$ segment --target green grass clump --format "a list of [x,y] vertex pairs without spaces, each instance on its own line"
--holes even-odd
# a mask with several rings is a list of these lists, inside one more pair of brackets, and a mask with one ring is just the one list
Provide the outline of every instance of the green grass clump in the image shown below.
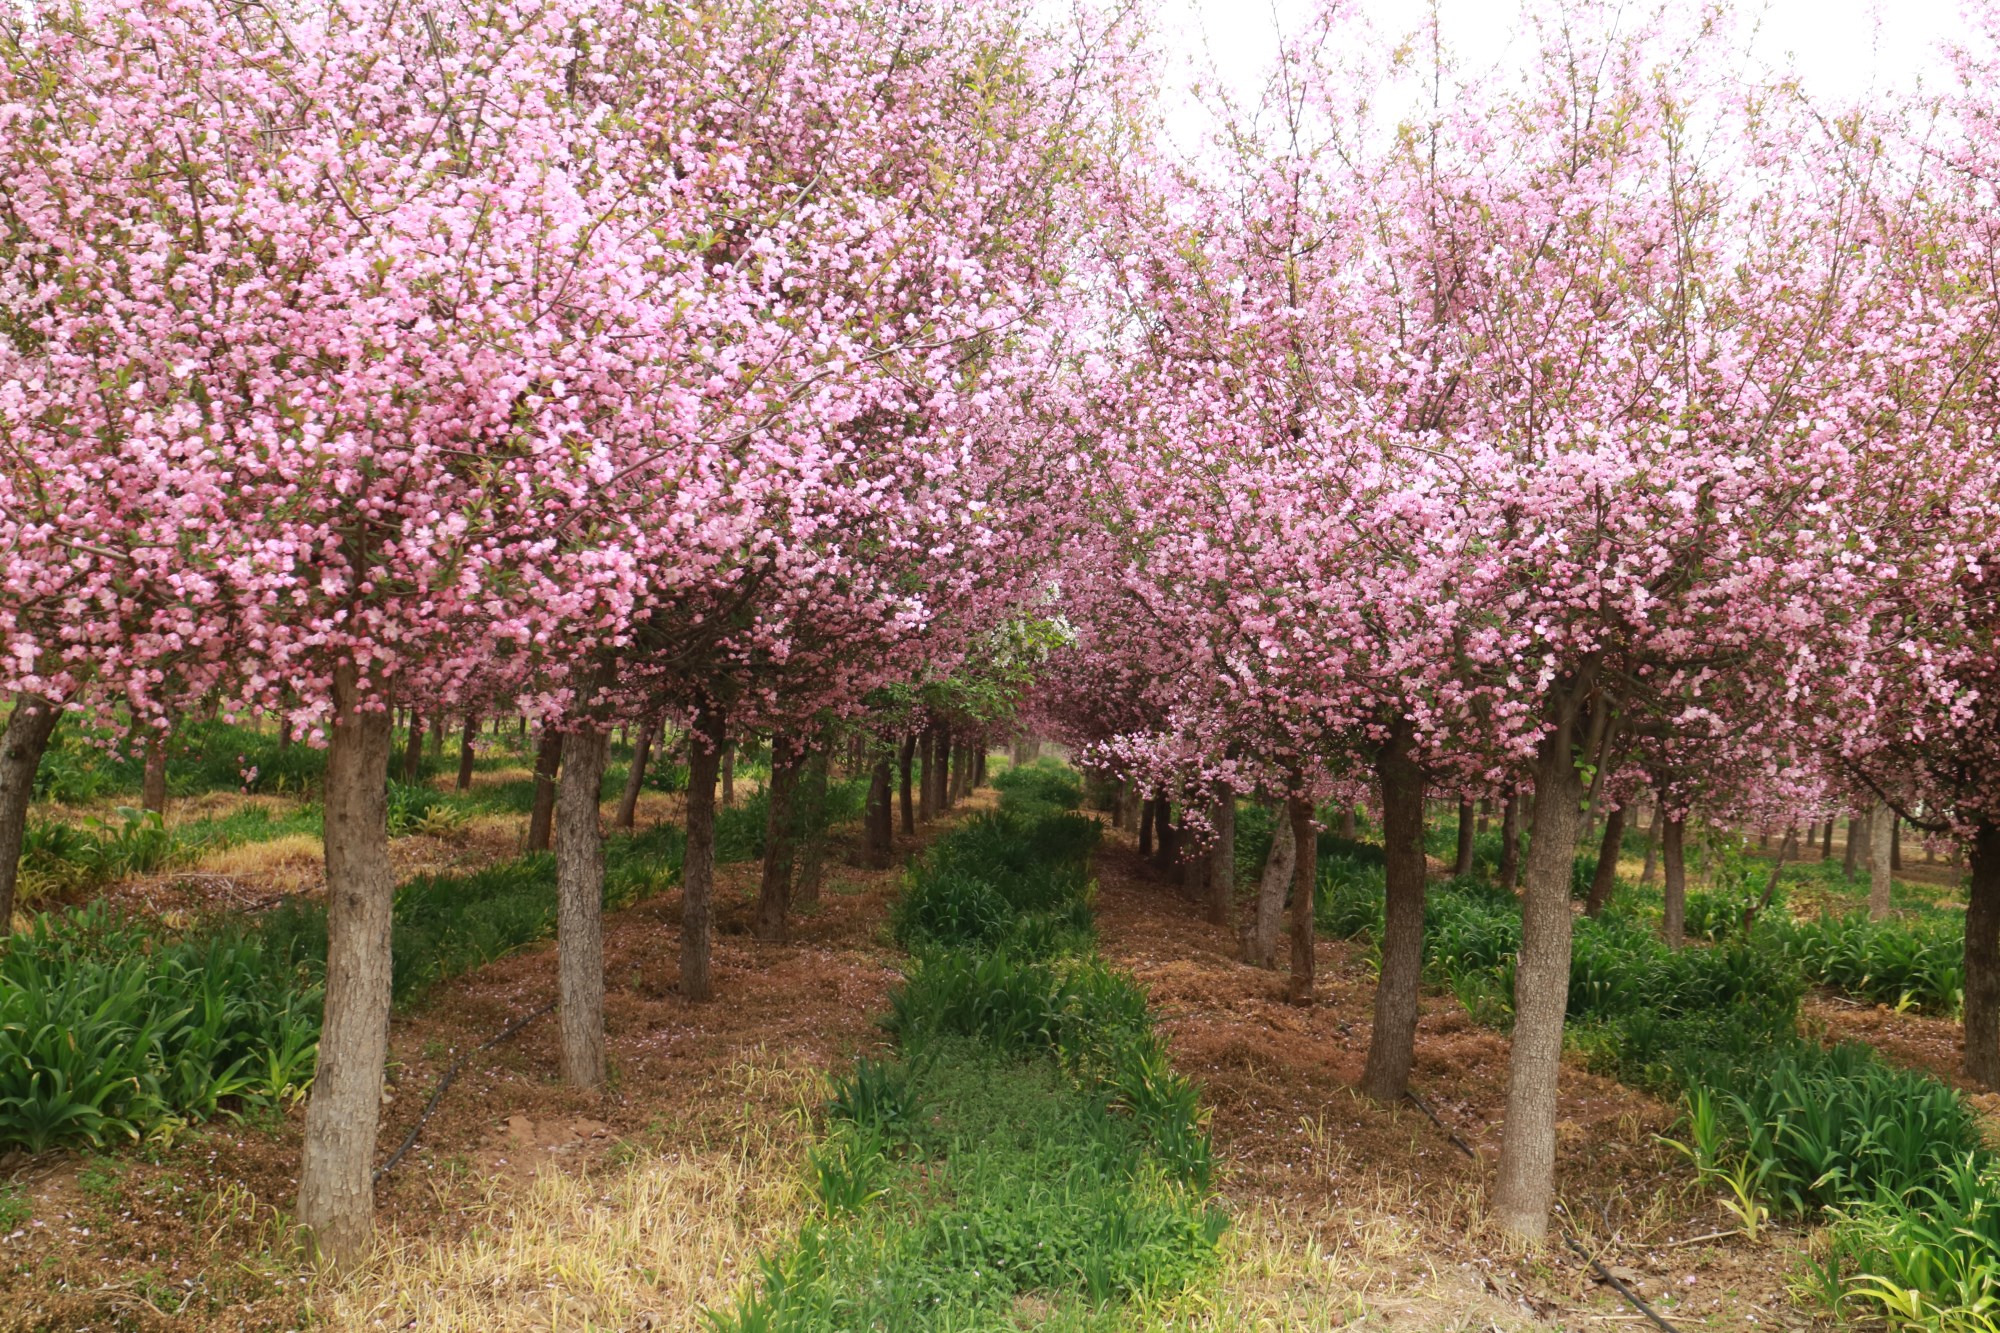
[[1856,998],[1947,1015],[1956,1014],[1962,1005],[1964,982],[1964,932],[1962,916],[1910,920],[1898,918],[1872,923],[1863,913],[1788,925],[1783,934],[1784,948],[1811,980]]
[[37,1152],[74,1143],[95,1146],[142,1139],[182,1122],[202,1120],[245,1105],[276,1101],[302,1088],[309,1078],[318,1035],[319,992],[288,960],[239,930],[170,937],[99,907],[73,914],[40,916],[0,954],[0,1146]]
[[949,950],[980,951],[1006,947],[1038,958],[1088,949],[1092,931],[1092,893],[1086,862],[1100,835],[1100,824],[1083,815],[1063,813],[1023,814],[1021,808],[1048,810],[1039,794],[1017,800],[1009,793],[1007,809],[980,814],[962,824],[912,866],[908,883],[890,919],[897,942],[913,952]]
[[[397,888],[392,929],[393,995],[399,1006],[417,1003],[431,986],[552,936],[557,912],[555,860],[549,853],[532,853],[514,860],[464,873],[419,875]],[[639,835],[607,837],[604,899],[608,908],[622,907],[679,882],[685,848],[684,832],[664,824]],[[258,928],[269,949],[277,956],[298,961],[316,972],[324,969],[327,943],[326,911],[322,903],[292,899],[266,913]]]
[[808,1182],[820,1214],[793,1241],[762,1261],[759,1276],[729,1309],[706,1316],[717,1331],[1004,1329],[1107,1329],[1120,1326],[1130,1303],[1177,1296],[1211,1272],[1226,1219],[1209,1194],[1212,1154],[1196,1088],[1171,1069],[1142,991],[1092,952],[1087,861],[1098,826],[1059,808],[1060,788],[1038,777],[1005,791],[1002,810],[961,824],[914,867],[896,929],[920,951],[884,1022],[899,1040],[897,1059],[859,1061],[828,1100],[828,1135],[808,1156]]
[[1032,809],[1060,811],[1075,811],[1081,807],[1083,796],[1083,783],[1078,774],[1066,765],[1050,759],[1041,759],[1032,763],[1005,769],[993,777],[992,784],[1002,795],[1004,804],[1026,811]]

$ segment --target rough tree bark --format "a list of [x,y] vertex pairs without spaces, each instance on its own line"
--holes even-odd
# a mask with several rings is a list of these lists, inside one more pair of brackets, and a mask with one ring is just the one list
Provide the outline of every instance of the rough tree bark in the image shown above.
[[554,811],[563,745],[562,735],[545,725],[539,736],[534,773],[535,785],[527,835],[527,851],[547,851],[551,845]]
[[333,672],[333,707],[323,793],[328,944],[322,1029],[304,1129],[297,1215],[308,1246],[336,1268],[349,1266],[364,1255],[373,1221],[372,1170],[387,1056],[392,973],[391,940],[394,880],[388,849],[386,782],[392,742],[392,719],[387,708],[368,708],[360,692],[358,668],[343,662]]
[[555,841],[558,892],[559,1064],[564,1081],[578,1088],[595,1088],[605,1077],[604,994],[602,906],[605,860],[598,794],[606,765],[607,733],[598,726],[581,726],[564,736]]
[[935,786],[936,779],[935,740],[935,725],[925,728],[918,738],[918,756],[921,770],[918,777],[919,820],[929,823],[936,815]]
[[800,833],[797,846],[798,864],[792,896],[794,905],[810,905],[818,903],[824,874],[827,829],[825,807],[828,779],[828,750],[823,746],[812,749],[804,761],[793,796],[793,804]]
[[614,819],[614,827],[629,830],[635,828],[637,804],[642,791],[658,725],[648,721],[640,724],[625,782]]
[[1597,864],[1585,903],[1584,914],[1594,918],[1600,914],[1615,886],[1617,865],[1621,849],[1627,809],[1621,804],[1608,812],[1599,850]]
[[1459,802],[1456,849],[1453,871],[1454,876],[1463,877],[1471,875],[1474,867],[1476,804],[1472,799],[1462,797]]
[[680,990],[683,998],[698,1003],[712,998],[711,956],[715,839],[715,805],[717,778],[727,731],[726,712],[719,706],[704,703],[696,712],[689,748],[689,783],[686,799],[686,848],[684,853],[682,935],[680,947]]
[[1685,905],[1686,899],[1684,845],[1685,818],[1669,816],[1663,821],[1661,842],[1664,873],[1662,934],[1669,947],[1680,948],[1685,944]]
[[1187,814],[1183,804],[1176,824],[1174,802],[1163,796],[1155,821],[1155,847],[1154,852],[1156,864],[1163,871],[1172,869],[1177,863],[1180,850],[1185,843]]
[[36,772],[62,713],[59,705],[41,696],[24,693],[17,695],[4,732],[0,732],[0,937],[11,932],[19,867]]
[[798,751],[781,736],[773,737],[764,856],[755,923],[756,938],[771,942],[783,942],[787,936],[787,916],[791,900],[796,857],[796,825],[794,798],[803,761]]
[[1870,888],[1868,903],[1869,918],[1879,922],[1890,915],[1892,874],[1891,862],[1893,827],[1897,817],[1887,802],[1878,800],[1871,813],[1871,826],[1869,834]]
[[1337,831],[1339,837],[1350,842],[1355,841],[1358,837],[1356,811],[1351,802],[1342,806]]
[[950,730],[947,724],[940,723],[934,735],[933,742],[935,765],[933,810],[941,815],[951,809],[950,783],[951,779],[950,760],[952,747]]
[[1219,788],[1213,810],[1214,840],[1209,851],[1208,878],[1208,916],[1213,924],[1229,926],[1235,895],[1235,843],[1236,821],[1235,793],[1227,788]]
[[[1399,721],[1376,757],[1376,771],[1380,790],[1385,852],[1385,909],[1380,972],[1374,1006],[1374,1022],[1361,1085],[1363,1092],[1384,1104],[1400,1101],[1406,1093],[1412,1065],[1422,966],[1426,867],[1424,851],[1425,773],[1413,757],[1414,733],[1407,721]],[[1461,844],[1471,825],[1470,802],[1460,802]]]
[[1850,810],[1847,821],[1843,866],[1844,877],[1852,881],[1868,852],[1868,829],[1870,813],[1858,807]]
[[423,720],[414,708],[409,711],[407,737],[401,770],[401,780],[406,784],[416,782],[420,773],[424,732]]
[[1557,701],[1556,722],[1542,742],[1535,762],[1533,810],[1522,895],[1522,940],[1517,956],[1514,1027],[1511,1039],[1503,1139],[1494,1197],[1494,1216],[1504,1230],[1535,1244],[1545,1239],[1554,1190],[1558,1082],[1570,968],[1572,915],[1569,889],[1584,790],[1577,766],[1578,737],[1575,713]]
[[1829,816],[1824,825],[1821,846],[1821,854],[1820,858],[1823,862],[1832,858],[1833,836],[1836,822],[1834,817]]
[[141,802],[144,810],[164,815],[166,807],[166,737],[156,729],[148,727],[144,749]]
[[1498,872],[1500,886],[1510,892],[1515,889],[1519,876],[1519,863],[1520,803],[1517,795],[1510,794],[1505,799],[1502,810],[1501,833],[1501,851]]
[[1241,938],[1241,955],[1244,962],[1267,969],[1276,968],[1275,954],[1287,893],[1294,875],[1295,840],[1288,810],[1281,805],[1274,820],[1273,837],[1251,908],[1244,915]]
[[899,799],[902,830],[905,837],[914,836],[916,829],[912,787],[916,737],[908,736],[902,742],[898,756],[899,776]]
[[476,714],[468,713],[464,721],[458,758],[456,789],[460,791],[468,791],[472,784],[475,761],[474,742],[478,733],[479,719]]
[[890,760],[885,756],[876,759],[871,766],[871,777],[864,815],[864,862],[869,868],[886,869],[893,861],[893,846],[892,773]]
[[433,758],[441,758],[443,753],[444,730],[442,713],[429,718],[427,747]]
[[1970,878],[1965,927],[1963,1013],[1964,1069],[1967,1077],[1986,1089],[2000,1088],[2000,822],[1981,821],[1970,840]]
[[1291,914],[1291,970],[1288,982],[1288,999],[1292,1004],[1305,1005],[1312,1003],[1315,981],[1315,949],[1314,894],[1316,870],[1316,835],[1313,825],[1313,807],[1309,800],[1295,796],[1286,803],[1294,840],[1294,866]]

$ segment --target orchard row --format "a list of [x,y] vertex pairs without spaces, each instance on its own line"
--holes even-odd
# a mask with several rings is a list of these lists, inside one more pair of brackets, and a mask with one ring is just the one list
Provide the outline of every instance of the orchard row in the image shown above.
[[[391,719],[533,714],[553,740],[564,1075],[585,1086],[603,1078],[599,785],[612,726],[691,733],[679,992],[708,999],[716,769],[733,741],[768,737],[776,802],[837,736],[859,736],[872,775],[869,845],[887,852],[894,768],[954,771],[1018,708],[1145,796],[1196,810],[1188,846],[1224,841],[1236,797],[1285,802],[1296,849],[1294,993],[1309,999],[1313,809],[1373,789],[1388,852],[1382,977],[1367,1088],[1397,1097],[1409,1071],[1422,954],[1425,798],[1492,798],[1529,817],[1499,1220],[1531,1239],[1547,1229],[1571,927],[1569,881],[1584,811],[1657,804],[1670,849],[1693,818],[1785,829],[1877,802],[1972,851],[1965,1001],[1970,1071],[2000,1082],[1999,462],[1994,444],[2000,136],[1988,106],[1996,22],[1954,57],[1960,83],[1927,99],[1839,108],[1743,62],[1727,15],[1686,28],[1579,1],[1548,20],[1520,77],[1468,77],[1444,40],[1384,40],[1332,1],[1291,45],[1260,100],[1216,103],[1218,133],[1189,159],[1160,130],[1161,46],[1128,14],[996,0],[948,6],[773,0],[356,3],[243,9],[209,0],[90,0],[1,22],[0,687],[14,700],[0,751],[0,920],[7,919],[34,771],[60,714],[86,713],[151,745],[197,705],[268,717],[323,746],[329,933],[325,1019],[307,1119],[298,1217],[335,1260],[365,1246],[391,992]],[[762,928],[783,933],[782,884]]]

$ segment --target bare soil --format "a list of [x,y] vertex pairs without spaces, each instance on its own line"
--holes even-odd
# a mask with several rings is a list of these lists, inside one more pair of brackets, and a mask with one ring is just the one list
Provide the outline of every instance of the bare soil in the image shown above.
[[[789,944],[755,942],[748,933],[757,864],[719,866],[713,1004],[689,1005],[677,993],[680,897],[674,892],[611,915],[606,922],[606,1014],[611,1081],[603,1092],[581,1093],[557,1081],[554,1021],[539,1019],[504,1044],[472,1054],[408,1157],[378,1188],[378,1218],[387,1232],[445,1242],[490,1210],[496,1182],[526,1182],[544,1167],[585,1174],[614,1166],[623,1154],[697,1148],[732,1129],[743,1108],[738,1066],[744,1061],[824,1070],[881,1043],[873,1018],[883,1011],[897,956],[881,929],[901,871],[855,869],[847,842],[835,837],[821,901],[800,914]],[[304,1108],[283,1115],[193,1129],[178,1139],[104,1157],[61,1155],[11,1163],[23,1217],[0,1240],[0,1331],[302,1329],[321,1291],[289,1262],[281,1215],[292,1207]],[[434,989],[419,1011],[396,1015],[379,1156],[386,1159],[414,1125],[431,1091],[451,1063],[556,993],[553,943],[510,956]],[[398,869],[424,853],[403,850]]]
[[[1200,909],[1137,853],[1129,835],[1108,832],[1097,862],[1102,949],[1137,976],[1153,997],[1178,1068],[1201,1082],[1213,1119],[1225,1195],[1238,1219],[1272,1218],[1348,1262],[1337,1265],[1353,1293],[1352,1316],[1378,1328],[1443,1329],[1614,1327],[1637,1316],[1575,1254],[1555,1246],[1538,1255],[1517,1255],[1488,1222],[1483,1208],[1499,1152],[1509,1046],[1506,1036],[1475,1024],[1450,995],[1423,998],[1413,1086],[1442,1127],[1413,1105],[1382,1107],[1356,1092],[1369,1039],[1375,976],[1365,948],[1322,939],[1316,956],[1317,996],[1306,1008],[1285,1002],[1284,973],[1241,965],[1231,931],[1206,923]],[[1560,1222],[1588,1250],[1683,1328],[1758,1329],[1813,1326],[1786,1295],[1786,1279],[1808,1240],[1797,1232],[1769,1231],[1753,1245],[1732,1234],[1715,1201],[1692,1188],[1684,1159],[1654,1138],[1669,1131],[1677,1113],[1656,1099],[1565,1062],[1559,1129]]]

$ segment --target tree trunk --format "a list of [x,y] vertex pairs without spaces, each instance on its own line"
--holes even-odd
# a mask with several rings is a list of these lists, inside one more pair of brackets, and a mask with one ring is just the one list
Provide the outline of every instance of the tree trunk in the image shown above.
[[724,745],[720,761],[721,808],[728,809],[734,806],[734,774],[736,745],[732,741]]
[[899,752],[899,797],[902,832],[907,837],[914,836],[916,830],[912,786],[916,736],[904,737]]
[[470,789],[474,772],[475,760],[474,742],[478,732],[479,720],[477,715],[468,713],[464,721],[459,751],[456,789],[462,792]]
[[435,715],[429,720],[428,739],[428,749],[433,758],[441,758],[443,753],[443,742],[444,738],[443,715],[440,713]]
[[1522,938],[1517,957],[1514,1026],[1511,1039],[1503,1139],[1494,1200],[1494,1216],[1504,1230],[1533,1243],[1545,1238],[1554,1189],[1558,1081],[1570,968],[1572,920],[1570,883],[1584,789],[1577,770],[1576,720],[1565,717],[1542,742],[1535,767],[1533,812],[1522,894]]
[[1646,851],[1639,884],[1643,887],[1651,884],[1657,866],[1659,845],[1663,834],[1663,805],[1655,799],[1648,832]]
[[1358,839],[1356,812],[1354,805],[1350,802],[1342,806],[1337,832],[1338,836],[1345,841],[1352,842]]
[[1509,794],[1505,799],[1502,810],[1501,833],[1501,851],[1498,872],[1500,886],[1510,892],[1515,890],[1519,876],[1520,801],[1517,795]]
[[1162,871],[1169,871],[1177,863],[1179,850],[1185,840],[1186,814],[1185,807],[1180,811],[1178,827],[1174,819],[1174,803],[1163,795],[1155,823],[1155,863]]
[[1143,798],[1138,833],[1138,852],[1143,858],[1152,855],[1158,802],[1151,798]]
[[1226,788],[1219,788],[1213,810],[1214,840],[1210,849],[1208,870],[1209,918],[1213,924],[1228,927],[1235,897],[1235,835],[1236,815],[1234,791]]
[[[1193,836],[1190,832],[1180,840],[1177,847],[1183,892],[1191,900],[1206,906],[1209,860],[1205,854],[1197,852]],[[1192,801],[1183,801],[1182,828],[1188,830]]]
[[918,738],[918,756],[921,761],[918,793],[920,821],[928,823],[935,817],[936,810],[935,793],[935,726],[925,728]]
[[828,775],[828,752],[823,746],[812,750],[804,760],[794,793],[793,803],[800,832],[798,847],[798,867],[792,898],[794,905],[812,905],[819,901],[824,871],[827,828],[825,809]]
[[1316,871],[1316,833],[1313,827],[1313,805],[1308,799],[1293,797],[1286,803],[1294,840],[1294,867],[1291,912],[1291,970],[1288,983],[1288,999],[1292,1004],[1305,1005],[1312,1003],[1315,981],[1315,946],[1314,895]]
[[559,1062],[563,1081],[580,1088],[595,1088],[605,1077],[604,980],[602,911],[605,861],[599,794],[607,757],[607,734],[601,727],[581,726],[564,737],[555,850],[558,888]]
[[1852,809],[1848,814],[1843,865],[1844,877],[1850,880],[1854,879],[1857,871],[1867,853],[1867,830],[1869,815],[1860,809]]
[[[1745,912],[1745,923],[1746,928],[1756,916],[1768,910],[1775,896],[1785,864],[1797,848],[1797,834],[1795,829],[1788,829],[1769,873],[1758,906]],[[1810,825],[1807,831],[1808,839],[1811,835]]]
[[937,805],[941,812],[949,812],[955,803],[953,792],[954,773],[953,768],[954,739],[948,724],[941,724],[936,742],[938,761],[938,782]]
[[406,784],[415,783],[418,779],[421,767],[423,739],[423,720],[414,708],[409,711],[406,745],[401,770],[401,780]]
[[657,726],[650,722],[642,722],[639,727],[626,779],[614,819],[614,827],[629,830],[635,828],[637,803],[640,797],[654,742]]
[[1470,876],[1474,869],[1476,804],[1471,798],[1461,798],[1459,803],[1456,852],[1453,873],[1456,877]]
[[[1361,1085],[1364,1093],[1385,1104],[1399,1102],[1406,1093],[1413,1060],[1423,955],[1426,864],[1424,850],[1425,774],[1413,756],[1414,734],[1409,722],[1399,720],[1377,757],[1376,770],[1380,789],[1385,859],[1385,902],[1380,971],[1374,1005],[1374,1022]],[[1460,801],[1460,853],[1464,855],[1472,820],[1471,802]]]
[[1243,961],[1257,967],[1275,969],[1275,949],[1283,917],[1286,895],[1294,876],[1295,841],[1289,813],[1282,805],[1274,822],[1272,843],[1263,867],[1254,902],[1244,916],[1241,939]]
[[680,988],[683,998],[698,1003],[712,998],[711,947],[715,853],[715,808],[717,777],[726,740],[727,722],[725,711],[716,705],[705,704],[696,711],[689,749],[689,783],[686,799],[686,844],[683,873],[683,920],[680,953]]
[[975,750],[972,783],[973,788],[984,788],[987,783],[987,772],[988,752],[985,744],[981,743]]
[[1664,873],[1662,934],[1669,947],[1680,948],[1685,944],[1685,904],[1686,898],[1684,845],[1685,821],[1683,817],[1669,817],[1664,820],[1662,831],[1662,858]]
[[1821,861],[1830,860],[1832,855],[1833,839],[1836,821],[1834,817],[1829,816],[1824,825],[1821,853]]
[[532,852],[550,849],[563,743],[562,735],[545,724],[539,736],[534,773],[535,785],[528,829],[526,850]]
[[17,694],[4,732],[0,732],[0,937],[11,932],[19,867],[36,772],[62,714],[59,705],[38,695]]
[[768,805],[764,860],[762,867],[755,928],[757,939],[782,943],[787,937],[787,923],[796,859],[796,824],[794,800],[803,758],[780,736],[774,736],[771,749],[771,778],[767,789]]
[[1985,1089],[2000,1088],[2000,823],[1982,821],[1975,829],[1971,842],[1971,863],[1965,927],[1963,997],[1964,1067],[1967,1077]]
[[886,869],[893,861],[893,846],[892,773],[890,761],[883,757],[874,760],[864,816],[864,863],[871,868]]
[[1891,830],[1890,843],[1890,870],[1899,871],[1903,869],[1901,842],[1902,819],[1895,815],[1892,810],[1890,821]]
[[1870,866],[1869,919],[1878,921],[1886,919],[1890,914],[1892,877],[1891,862],[1893,827],[1897,817],[1887,802],[1878,800],[1873,809],[1869,840]]
[[367,707],[360,693],[358,668],[343,662],[334,669],[332,720],[323,789],[328,944],[322,1029],[304,1129],[297,1215],[318,1254],[337,1267],[347,1267],[364,1256],[373,1222],[372,1170],[387,1058],[392,974],[391,942],[394,878],[388,851],[386,782],[393,737],[389,710]]
[[1610,810],[1607,815],[1596,867],[1584,908],[1585,915],[1594,918],[1600,914],[1615,886],[1617,865],[1622,846],[1622,840],[1627,811],[1625,806],[1621,805]]
[[166,808],[166,735],[148,725],[144,749],[144,761],[142,777],[142,809],[164,815]]

